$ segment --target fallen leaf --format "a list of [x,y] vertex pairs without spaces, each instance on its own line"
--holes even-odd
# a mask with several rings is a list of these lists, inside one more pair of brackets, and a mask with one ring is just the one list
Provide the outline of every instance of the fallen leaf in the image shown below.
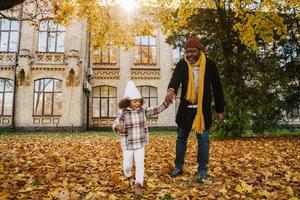
[[8,199],[10,196],[10,194],[8,190],[5,189],[1,191],[0,194],[0,199]]
[[223,187],[223,188],[218,191],[220,192],[224,195],[227,194],[227,190]]
[[266,190],[264,190],[259,192],[258,193],[258,194],[267,198],[268,199],[275,197],[274,196],[274,195]]
[[292,188],[293,187],[288,186],[287,189],[287,194],[292,197],[294,196],[294,192]]
[[240,192],[238,193],[243,194],[245,192],[241,185],[239,184],[235,187],[235,191]]
[[69,200],[70,198],[70,194],[68,189],[64,189],[66,190],[61,191],[59,195],[57,197],[58,200]]
[[251,193],[253,191],[253,187],[252,186],[247,184],[245,181],[241,181],[241,185],[246,192]]

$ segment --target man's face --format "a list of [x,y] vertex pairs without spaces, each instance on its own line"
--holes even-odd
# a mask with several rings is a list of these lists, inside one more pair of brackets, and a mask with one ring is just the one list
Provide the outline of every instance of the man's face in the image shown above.
[[194,64],[199,58],[200,56],[200,50],[196,48],[188,48],[185,50],[185,54],[186,58],[190,64]]

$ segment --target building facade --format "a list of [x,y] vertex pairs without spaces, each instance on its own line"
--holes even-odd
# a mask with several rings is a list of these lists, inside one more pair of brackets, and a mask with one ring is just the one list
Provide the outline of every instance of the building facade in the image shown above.
[[[85,21],[72,21],[68,27],[56,24],[50,19],[40,21],[38,28],[25,21],[17,21],[0,18],[0,127],[7,127],[22,130],[79,130],[109,128],[116,116],[118,110],[117,103],[122,97],[128,80],[134,80],[145,100],[145,106],[156,106],[163,102],[168,84],[174,65],[172,47],[165,43],[165,36],[159,28],[150,36],[137,36],[135,46],[126,51],[121,48],[110,47],[109,51],[101,52],[93,52],[89,50],[88,35]],[[175,103],[158,116],[149,119],[149,125],[156,127],[175,127]]]

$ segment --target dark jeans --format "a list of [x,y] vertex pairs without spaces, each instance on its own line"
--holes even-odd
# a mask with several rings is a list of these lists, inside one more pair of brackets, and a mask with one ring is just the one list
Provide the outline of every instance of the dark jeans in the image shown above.
[[[197,157],[198,165],[198,173],[203,176],[207,176],[207,167],[209,156],[209,132],[208,130],[202,133],[198,134],[197,133],[198,149],[198,153]],[[186,146],[189,135],[191,129],[186,130],[182,128],[178,127],[177,131],[176,150],[175,167],[179,169],[183,169],[184,162],[186,151]],[[196,113],[196,109],[188,109],[187,115],[186,116],[186,120],[189,120],[191,123],[190,128],[192,125],[192,123]]]

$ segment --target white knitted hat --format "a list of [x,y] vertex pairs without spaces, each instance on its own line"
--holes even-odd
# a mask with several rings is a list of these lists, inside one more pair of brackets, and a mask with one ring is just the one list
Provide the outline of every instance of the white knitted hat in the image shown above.
[[140,99],[141,97],[141,95],[139,91],[136,87],[133,81],[128,81],[124,94],[124,98],[126,98],[130,100],[136,99]]

